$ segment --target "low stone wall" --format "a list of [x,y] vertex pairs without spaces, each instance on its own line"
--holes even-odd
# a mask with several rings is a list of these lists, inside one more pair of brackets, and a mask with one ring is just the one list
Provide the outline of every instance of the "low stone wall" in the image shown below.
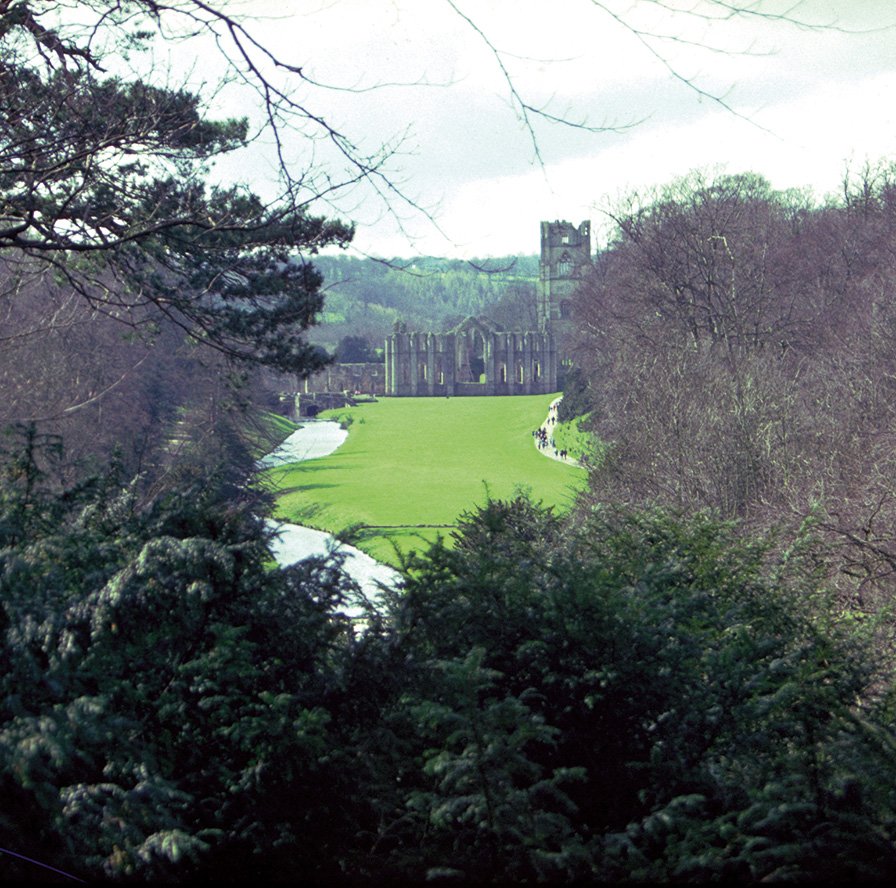
[[385,365],[381,363],[336,363],[328,366],[318,373],[306,379],[302,387],[302,393],[307,394],[318,392],[360,394],[377,396],[385,394]]
[[341,393],[324,392],[316,393],[302,392],[295,395],[296,411],[299,418],[312,418],[324,410],[336,409],[348,406],[353,406],[356,402],[351,396]]

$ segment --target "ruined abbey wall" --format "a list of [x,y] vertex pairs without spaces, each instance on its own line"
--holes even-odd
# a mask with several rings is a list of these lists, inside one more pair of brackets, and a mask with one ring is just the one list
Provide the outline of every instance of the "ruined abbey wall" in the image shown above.
[[469,318],[450,333],[439,334],[408,331],[400,327],[386,340],[386,394],[400,396],[455,396],[541,394],[555,391],[557,383],[557,356],[551,332],[509,332],[498,330],[484,318]]
[[541,222],[541,250],[538,289],[538,331],[503,331],[485,317],[469,318],[449,333],[411,332],[399,323],[385,345],[385,394],[395,396],[430,396],[548,394],[561,389],[563,368],[569,363],[568,344],[572,326],[572,295],[591,261],[590,222],[582,222],[578,227],[564,221]]

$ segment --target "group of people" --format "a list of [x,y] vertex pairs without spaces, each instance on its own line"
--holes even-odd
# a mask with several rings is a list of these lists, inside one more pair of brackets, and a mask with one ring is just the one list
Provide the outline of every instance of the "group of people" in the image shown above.
[[532,432],[532,435],[535,439],[535,446],[540,450],[552,450],[553,454],[556,459],[566,459],[567,454],[565,450],[558,450],[557,446],[554,442],[554,436],[548,434],[548,426],[557,424],[557,408],[556,404],[552,404],[548,417],[545,421],[544,425]]

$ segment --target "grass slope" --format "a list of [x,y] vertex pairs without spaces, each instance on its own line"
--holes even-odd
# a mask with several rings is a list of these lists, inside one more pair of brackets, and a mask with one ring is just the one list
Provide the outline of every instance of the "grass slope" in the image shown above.
[[252,419],[244,430],[247,442],[256,457],[260,457],[272,450],[301,426],[280,415],[270,412],[264,412]]
[[404,552],[448,533],[461,513],[491,498],[508,498],[521,489],[529,492],[533,499],[562,509],[569,506],[576,490],[585,484],[585,471],[548,459],[536,451],[531,433],[545,418],[552,395],[496,398],[394,398],[323,415],[350,423],[347,442],[331,456],[272,470],[269,475],[279,491],[276,516],[291,522],[302,523],[338,534],[354,527],[353,541],[378,559],[395,562],[394,544]]
[[600,460],[603,450],[591,433],[583,430],[580,426],[591,414],[582,417],[578,417],[569,422],[556,424],[553,435],[557,449],[565,449],[576,460],[586,460],[596,463]]

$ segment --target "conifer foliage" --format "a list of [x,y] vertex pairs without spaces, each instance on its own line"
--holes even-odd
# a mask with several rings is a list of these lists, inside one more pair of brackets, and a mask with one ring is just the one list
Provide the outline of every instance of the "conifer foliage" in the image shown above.
[[[292,794],[318,796],[341,781],[326,761],[332,746],[326,697],[338,683],[339,649],[347,637],[347,623],[335,613],[347,587],[344,574],[318,560],[288,570],[268,571],[266,537],[249,496],[235,502],[232,487],[211,475],[183,484],[148,510],[136,510],[133,494],[110,478],[59,497],[45,495],[33,465],[30,472],[5,478],[0,547],[0,599],[2,603],[2,713],[0,717],[0,771],[4,804],[0,822],[1,846],[83,877],[187,878],[193,873],[225,871],[231,856],[242,858],[311,840],[318,827],[297,810],[283,818],[284,805]],[[42,874],[4,857],[5,872],[24,877]],[[52,522],[34,520],[43,501],[52,506]]]
[[[235,357],[257,359],[281,369],[303,372],[320,365],[322,356],[302,339],[323,305],[320,277],[301,255],[351,239],[351,228],[310,214],[306,206],[318,193],[300,187],[299,177],[282,167],[281,196],[267,202],[241,184],[228,185],[209,177],[214,160],[246,146],[251,136],[245,119],[210,120],[205,96],[169,84],[167,71],[149,76],[123,76],[157,33],[189,28],[195,36],[219,26],[241,35],[237,23],[197,2],[162,4],[144,0],[109,3],[84,0],[69,5],[43,0],[0,1],[0,243],[9,299],[29,278],[47,272],[109,315],[143,326],[165,319],[178,325],[193,338]],[[271,120],[277,117],[274,94],[268,91]],[[248,62],[247,79],[261,73]]]
[[[84,878],[266,880],[453,879],[490,881],[667,880],[888,877],[896,874],[896,767],[886,675],[868,649],[815,615],[803,572],[768,565],[765,546],[744,542],[708,519],[597,509],[571,525],[524,499],[490,505],[466,517],[452,548],[439,545],[412,561],[403,593],[386,597],[358,628],[340,613],[351,584],[333,562],[314,560],[272,571],[258,502],[221,475],[200,471],[142,510],[117,478],[102,479],[58,495],[29,461],[44,443],[28,436],[5,481],[0,524],[0,641],[5,669],[0,682],[0,846]],[[34,865],[4,857],[5,874],[35,878]]]
[[892,738],[884,705],[872,689],[877,677],[869,651],[822,625],[805,605],[804,581],[769,572],[765,546],[735,541],[730,529],[704,518],[682,521],[667,514],[598,509],[568,528],[526,500],[493,504],[467,519],[455,549],[433,549],[411,578],[396,628],[417,671],[418,754],[424,766],[411,796],[421,854],[414,875],[451,872],[463,878],[531,880],[676,880],[883,877],[894,872],[893,793],[880,774],[891,773]]

